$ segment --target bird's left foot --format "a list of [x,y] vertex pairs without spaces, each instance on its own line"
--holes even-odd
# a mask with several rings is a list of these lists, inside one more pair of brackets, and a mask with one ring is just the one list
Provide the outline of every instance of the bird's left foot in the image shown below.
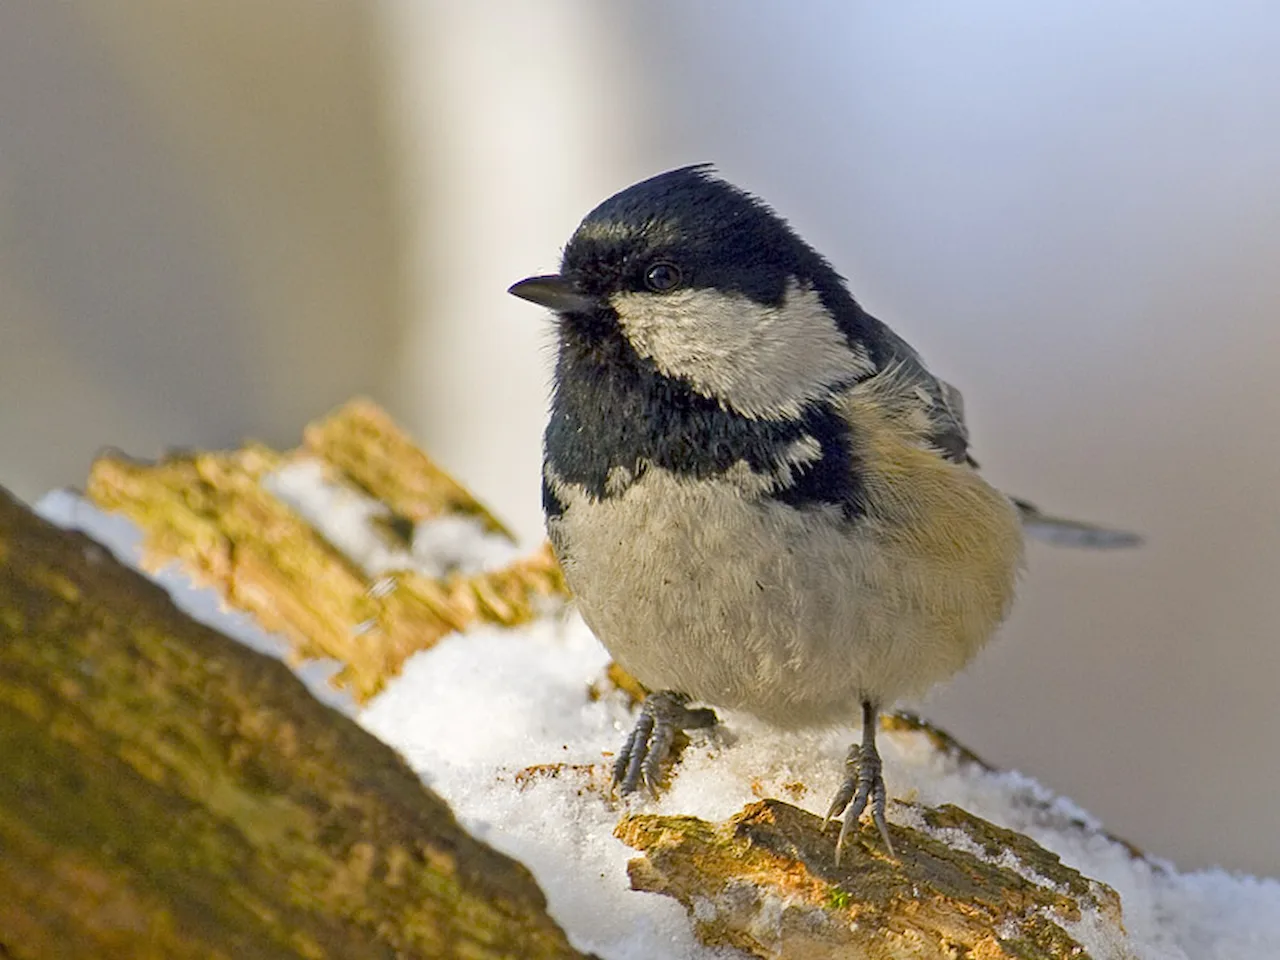
[[843,820],[835,851],[835,864],[839,865],[843,847],[849,834],[854,831],[864,810],[870,805],[873,820],[890,855],[895,856],[885,817],[887,794],[882,772],[882,762],[875,744],[876,713],[870,704],[865,704],[863,742],[850,747],[846,760],[846,776],[829,809],[823,824],[824,828],[843,812]]
[[615,760],[613,779],[621,794],[626,795],[635,792],[642,783],[651,795],[655,795],[660,778],[661,766],[670,754],[677,732],[713,726],[718,721],[715,712],[708,708],[689,709],[687,696],[671,691],[659,691],[648,695],[642,705],[639,718]]

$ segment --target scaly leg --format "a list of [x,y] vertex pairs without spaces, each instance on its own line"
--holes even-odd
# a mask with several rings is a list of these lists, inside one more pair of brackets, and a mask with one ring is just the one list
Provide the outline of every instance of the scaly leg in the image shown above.
[[718,721],[714,711],[708,708],[689,709],[686,705],[689,697],[672,691],[659,691],[648,695],[642,705],[639,718],[615,760],[613,778],[620,791],[624,795],[634,792],[642,782],[651,795],[655,795],[660,776],[661,765],[668,757],[677,731],[713,726]]
[[824,822],[824,827],[843,812],[843,821],[836,847],[835,862],[838,867],[847,836],[855,827],[870,801],[873,820],[891,856],[895,855],[885,821],[886,790],[882,774],[882,763],[874,740],[878,724],[878,708],[868,700],[862,703],[863,721],[862,743],[851,746],[846,759],[846,777],[830,807]]

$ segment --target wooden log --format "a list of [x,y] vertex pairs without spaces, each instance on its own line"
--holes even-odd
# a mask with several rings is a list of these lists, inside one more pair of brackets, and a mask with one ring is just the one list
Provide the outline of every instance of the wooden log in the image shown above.
[[501,569],[472,574],[452,573],[437,578],[407,569],[393,573],[394,590],[375,591],[376,578],[363,570],[293,508],[270,491],[268,478],[290,464],[315,463],[331,482],[363,494],[384,508],[384,535],[393,538],[423,521],[443,517],[469,517],[490,533],[506,537],[506,530],[486,509],[415,446],[382,411],[366,401],[355,401],[307,428],[304,447],[282,454],[254,444],[229,452],[180,454],[153,464],[105,454],[94,462],[86,492],[97,507],[124,513],[144,531],[144,562],[153,569],[177,560],[199,581],[213,587],[232,605],[250,612],[262,626],[287,638],[297,659],[332,658],[343,664],[334,681],[361,702],[375,695],[413,653],[428,649],[449,633],[483,622],[511,626],[527,622],[568,596],[562,574],[548,546]]
[[[628,864],[633,888],[672,896],[688,909],[698,937],[708,945],[736,947],[751,956],[780,960],[818,960],[856,957],[865,960],[955,960],[1080,960],[1090,956],[1076,934],[1107,944],[1107,952],[1092,955],[1092,960],[1129,960],[1118,895],[1107,885],[1088,879],[1025,836],[1006,830],[951,805],[935,808],[909,804],[922,829],[890,825],[896,856],[887,855],[873,827],[855,834],[840,866],[834,863],[835,828],[823,832],[819,817],[778,800],[763,800],[718,825],[691,817],[640,815],[624,817],[614,834],[645,854]],[[965,843],[943,842],[932,834],[941,830],[965,838]]]
[[0,957],[30,960],[67,957],[132,958],[563,958],[580,957],[546,913],[544,897],[525,868],[465,834],[441,799],[426,789],[395,753],[341,714],[317,702],[283,664],[258,654],[181,614],[165,593],[85,537],[50,526],[0,489]]

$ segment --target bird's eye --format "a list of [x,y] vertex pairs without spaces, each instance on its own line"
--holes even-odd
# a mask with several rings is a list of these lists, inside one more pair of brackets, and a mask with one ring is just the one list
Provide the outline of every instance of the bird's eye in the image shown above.
[[658,261],[649,267],[645,275],[645,285],[653,292],[668,292],[679,286],[682,280],[682,273],[678,266],[668,261]]

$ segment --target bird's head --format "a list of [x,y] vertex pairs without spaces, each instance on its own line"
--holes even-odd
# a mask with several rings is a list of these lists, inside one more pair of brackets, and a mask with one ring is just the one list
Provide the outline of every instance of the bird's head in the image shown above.
[[839,386],[866,376],[873,369],[867,342],[871,325],[831,266],[763,202],[719,178],[706,166],[689,166],[635,184],[603,202],[587,215],[565,247],[559,274],[524,279],[510,288],[512,294],[549,308],[557,315],[562,349],[608,342],[729,410],[757,419],[789,419]]

